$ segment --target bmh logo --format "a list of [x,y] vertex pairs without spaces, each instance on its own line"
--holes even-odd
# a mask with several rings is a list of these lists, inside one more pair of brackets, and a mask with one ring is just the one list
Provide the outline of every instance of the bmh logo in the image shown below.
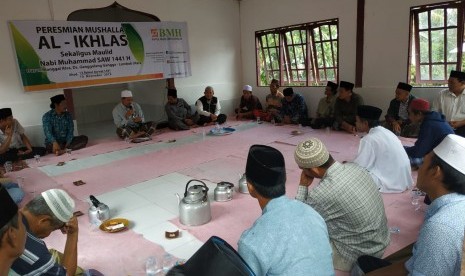
[[151,31],[152,40],[178,40],[182,39],[182,34],[181,29],[162,29],[152,28]]

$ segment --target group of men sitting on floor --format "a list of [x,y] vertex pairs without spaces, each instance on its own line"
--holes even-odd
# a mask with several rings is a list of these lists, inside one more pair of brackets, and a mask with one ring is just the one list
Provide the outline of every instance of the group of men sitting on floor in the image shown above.
[[[398,108],[397,112],[387,113],[394,118],[386,121],[397,134],[403,127],[418,124],[418,138],[414,146],[404,148],[395,134],[378,124],[382,111],[378,108],[357,103],[337,112],[338,106],[352,103],[354,92],[339,89],[340,96],[334,104],[334,121],[329,117],[318,116],[312,123],[322,119],[318,124],[327,125],[326,118],[335,127],[351,132],[368,132],[361,140],[357,157],[351,162],[339,162],[333,159],[323,142],[316,138],[311,138],[299,143],[294,152],[294,160],[302,170],[296,200],[288,199],[285,195],[286,172],[283,155],[276,149],[261,144],[250,147],[246,167],[246,174],[250,195],[257,199],[263,211],[253,226],[242,234],[238,244],[238,252],[256,275],[334,275],[334,269],[352,271],[353,275],[444,275],[459,275],[465,226],[465,218],[462,213],[465,207],[465,138],[458,136],[463,128],[465,109],[463,90],[465,86],[465,73],[452,71],[449,80],[449,89],[439,95],[438,105],[441,112],[454,111],[446,121],[441,113],[430,110],[427,100],[399,96],[404,91],[396,92],[396,103],[391,102],[390,110]],[[65,191],[54,189],[43,192],[31,201],[20,211],[3,184],[0,189],[2,207],[0,213],[0,275],[37,275],[50,273],[56,275],[82,273],[77,266],[77,242],[78,224],[73,214],[74,202]],[[431,202],[418,238],[410,255],[396,262],[381,259],[390,240],[385,211],[380,192],[403,192],[412,185],[410,165],[419,166],[417,187],[427,194]],[[113,110],[114,117],[126,121],[118,131],[118,135],[149,134],[151,127],[144,126],[143,114],[139,106],[133,103],[131,91],[122,91],[121,104]],[[52,133],[58,129],[70,129],[63,95],[52,97],[52,110],[44,114],[44,130]],[[17,121],[13,119],[9,109],[1,109],[0,129],[5,136],[1,144],[13,142],[13,132],[26,145],[25,149],[17,148],[17,157],[26,151],[32,152],[32,147]],[[197,113],[205,125],[227,118],[220,116],[218,99],[213,96],[213,88],[207,87],[205,95],[197,101],[196,107],[208,113]],[[48,250],[41,239],[60,229],[68,236],[63,254]],[[54,151],[80,142],[67,132],[58,132],[58,136],[46,136],[46,145]],[[283,115],[284,101],[275,101],[269,112],[269,119],[284,122],[301,122],[290,115]],[[353,125],[346,112],[354,107],[355,111]],[[130,121],[147,130],[139,130],[128,127]],[[285,94],[285,101],[292,102],[294,95]],[[176,93],[171,90],[169,97],[176,98]],[[400,83],[397,89],[409,88]],[[314,178],[320,179],[319,184],[313,184]],[[460,83],[463,91],[456,93]],[[406,109],[408,121],[403,120]],[[296,101],[294,107],[302,105]],[[181,121],[188,126],[189,121]]]

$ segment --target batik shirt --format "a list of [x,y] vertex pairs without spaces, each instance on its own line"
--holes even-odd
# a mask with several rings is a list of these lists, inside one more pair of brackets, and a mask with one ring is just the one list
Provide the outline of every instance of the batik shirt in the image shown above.
[[282,100],[281,115],[282,117],[287,116],[291,117],[290,118],[293,123],[298,123],[300,119],[304,119],[308,118],[308,111],[307,106],[304,99],[300,94],[295,94],[294,92],[291,102],[288,102],[284,97]]
[[44,114],[42,118],[43,127],[45,136],[45,144],[50,144],[54,142],[63,143],[69,144],[73,139],[74,127],[73,119],[70,113],[66,111],[60,114],[56,113],[55,109],[51,109],[51,110]]

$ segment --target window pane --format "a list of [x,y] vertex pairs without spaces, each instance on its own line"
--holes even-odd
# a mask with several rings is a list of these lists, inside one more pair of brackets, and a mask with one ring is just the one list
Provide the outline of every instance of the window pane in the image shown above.
[[268,47],[274,47],[278,46],[278,40],[277,42],[276,38],[274,34],[269,34],[268,36],[267,34],[268,42]]
[[420,15],[418,16],[419,20],[419,30],[429,28],[428,13],[429,12],[423,12],[418,14]]
[[330,28],[332,37],[330,38],[335,39],[337,39],[338,38],[337,27],[336,25],[330,25]]
[[444,62],[444,31],[442,30],[438,30],[436,31],[431,31],[431,54],[432,62]]
[[326,77],[327,80],[332,80],[332,81],[336,80],[335,73],[336,72],[332,69],[328,69],[327,71],[326,69],[327,77],[326,75],[327,79]]
[[316,49],[317,62],[317,66],[320,68],[324,66],[323,59],[323,51],[321,43],[316,43],[318,44],[315,44],[316,47],[315,51]]
[[294,81],[298,80],[298,75],[296,70],[292,70],[291,73],[292,73],[291,76],[292,76],[291,80]]
[[304,69],[306,68],[305,63],[305,47],[302,45],[295,47],[296,53],[296,60],[297,68],[300,69]]
[[298,44],[302,43],[302,41],[300,35],[300,30],[296,30],[292,32],[292,35],[294,44]]
[[429,77],[429,65],[424,65],[420,66],[420,76],[421,80],[427,80],[431,79]]
[[329,28],[328,25],[324,25],[320,27],[321,30],[322,40],[330,40]]
[[318,71],[319,73],[320,80],[326,80],[326,75],[324,70],[321,69]]
[[[448,74],[451,72],[449,71],[456,70],[457,63],[456,65],[456,63],[454,64],[448,64],[447,66],[447,70],[446,74],[447,72],[447,76],[448,78]],[[460,71],[464,71],[463,69]]]
[[446,80],[444,69],[446,67],[443,65],[432,65],[432,79],[435,80]]
[[291,32],[286,32],[285,35],[286,39],[286,43],[289,44],[293,44],[292,39],[292,37]]
[[324,42],[323,45],[324,54],[325,62],[325,66],[328,67],[332,67],[334,65],[332,57],[331,45],[330,42]]
[[263,47],[267,47],[268,46],[265,34],[264,36],[261,36],[261,42],[263,46]]
[[300,32],[303,45],[304,44],[308,43],[307,42],[307,31],[305,30],[301,30]]
[[306,82],[307,77],[306,72],[305,70],[299,70],[298,72],[299,78],[300,80]]
[[333,44],[334,61],[335,64],[333,65],[337,66],[337,60],[338,52],[337,41],[334,41]]
[[289,48],[288,46],[289,52],[289,61],[291,69],[296,69],[296,61],[294,53],[294,47],[290,46]]
[[457,26],[457,9],[453,8],[449,8],[448,10],[447,8],[447,26]]
[[317,42],[321,40],[320,37],[319,28],[314,28],[313,30],[314,40]]
[[269,49],[271,61],[271,68],[274,69],[274,70],[279,69],[279,56],[277,52],[276,48],[271,48]]
[[456,62],[457,60],[457,54],[458,50],[457,45],[457,30],[455,29],[448,29],[447,32],[447,47],[446,51],[447,55],[447,62]]
[[431,10],[431,28],[443,27],[444,25],[444,9],[434,9],[436,10]]
[[430,62],[429,57],[429,45],[428,32],[426,31],[422,31],[424,32],[419,32],[420,42],[420,62],[424,63],[426,62]]

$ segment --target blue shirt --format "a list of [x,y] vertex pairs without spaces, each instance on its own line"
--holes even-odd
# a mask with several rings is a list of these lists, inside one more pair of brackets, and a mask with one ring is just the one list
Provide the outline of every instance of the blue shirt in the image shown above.
[[50,144],[54,142],[69,144],[73,140],[74,126],[73,119],[70,113],[66,111],[60,114],[56,113],[55,109],[51,109],[51,110],[44,114],[42,118],[43,127],[45,136],[45,144]]
[[312,275],[322,276],[327,275],[334,275],[334,270],[332,262],[332,251],[329,242],[329,238],[325,222],[321,216],[312,208],[304,203],[281,196],[268,202],[262,213],[262,216],[257,219],[251,228],[243,232],[238,243],[238,251],[241,256],[257,275],[287,275],[291,276]]
[[66,276],[66,271],[64,267],[57,264],[55,260],[48,250],[44,242],[40,239],[33,235],[30,231],[28,223],[25,217],[23,219],[27,232],[27,238],[24,252],[12,265],[9,275],[19,275],[28,276],[45,275]]
[[465,224],[465,217],[464,213],[465,207],[465,195],[461,195],[456,193],[452,193],[440,197],[434,200],[427,211],[425,216],[425,220],[420,230],[419,237],[413,248],[413,256],[406,262],[405,266],[411,275],[416,276],[432,275],[449,276],[460,275],[462,252],[462,247],[464,238]]

